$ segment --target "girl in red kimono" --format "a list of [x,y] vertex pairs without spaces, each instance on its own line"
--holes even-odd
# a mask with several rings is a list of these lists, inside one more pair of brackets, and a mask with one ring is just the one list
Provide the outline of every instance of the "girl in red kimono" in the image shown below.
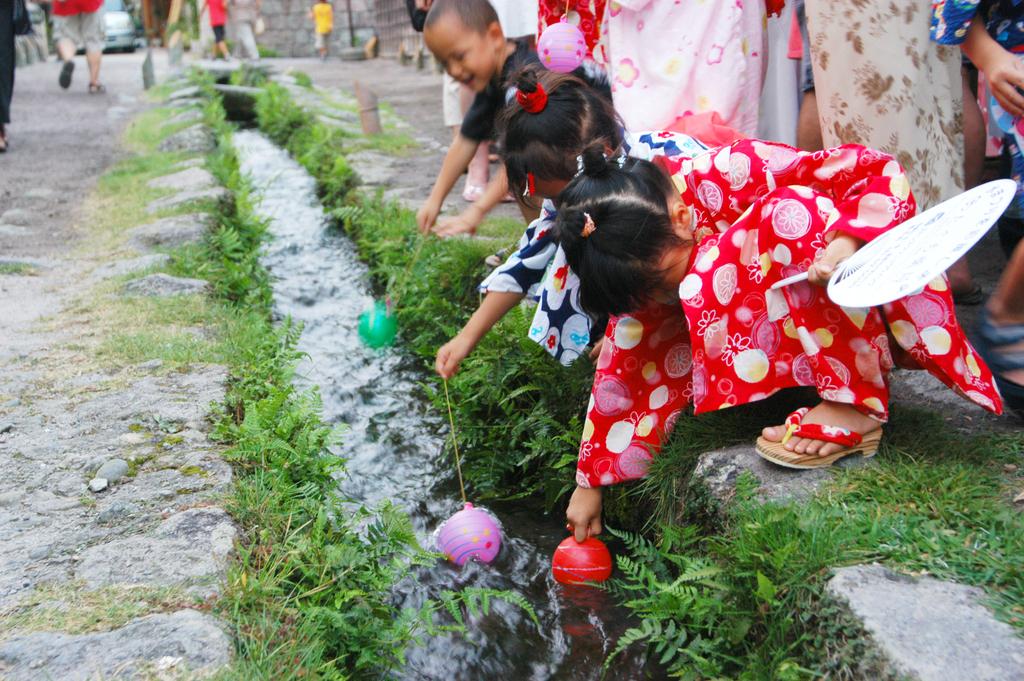
[[[691,402],[696,414],[764,399],[785,387],[814,386],[823,402],[790,414],[784,426],[766,427],[756,446],[761,457],[794,469],[826,466],[848,454],[874,455],[888,414],[888,373],[898,350],[915,366],[927,370],[964,397],[993,412],[1001,413],[1001,402],[990,373],[959,329],[947,281],[940,276],[919,293],[878,308],[850,309],[832,304],[823,287],[837,263],[916,212],[903,168],[889,155],[853,144],[809,154],[782,144],[743,140],[690,159],[652,163],[635,159],[611,164],[597,148],[583,155],[583,173],[564,190],[554,232],[580,282],[580,303],[588,313],[611,315],[598,364],[579,453],[577,484],[566,515],[578,540],[600,531],[601,487],[644,476],[651,458]],[[807,270],[811,280],[772,291],[774,282]]]

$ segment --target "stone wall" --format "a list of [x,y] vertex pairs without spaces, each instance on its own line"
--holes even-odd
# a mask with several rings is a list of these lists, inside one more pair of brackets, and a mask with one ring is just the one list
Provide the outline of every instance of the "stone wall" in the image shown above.
[[[261,46],[274,50],[281,56],[296,57],[315,55],[313,21],[307,17],[314,0],[263,0],[262,7],[267,30],[258,40]],[[374,34],[374,0],[351,0],[352,18],[357,44],[362,44]],[[334,12],[334,30],[331,38],[330,51],[334,55],[350,45],[350,35],[345,0],[333,0]]]

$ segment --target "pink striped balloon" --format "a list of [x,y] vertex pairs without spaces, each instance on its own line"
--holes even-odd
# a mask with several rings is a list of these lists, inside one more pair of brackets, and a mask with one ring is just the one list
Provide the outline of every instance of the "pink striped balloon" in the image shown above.
[[581,65],[587,53],[587,45],[583,34],[578,27],[569,23],[564,17],[561,21],[551,25],[542,33],[537,43],[538,56],[542,64],[550,70],[560,73],[570,73]]
[[486,510],[473,507],[471,503],[466,503],[464,509],[455,514],[441,525],[436,536],[436,543],[438,550],[445,554],[450,561],[461,567],[471,558],[488,564],[496,558],[501,546],[501,528],[496,518]]

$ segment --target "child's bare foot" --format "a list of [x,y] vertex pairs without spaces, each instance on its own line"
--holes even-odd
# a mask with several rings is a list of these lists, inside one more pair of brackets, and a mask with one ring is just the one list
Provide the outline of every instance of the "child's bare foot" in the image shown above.
[[[879,430],[881,426],[878,422],[849,405],[827,401],[823,401],[807,413],[802,420],[802,424],[813,424],[846,428],[850,431],[863,435]],[[846,448],[840,444],[793,436],[784,445],[786,450],[794,453],[821,456],[828,456]],[[786,435],[787,427],[784,425],[764,428],[761,435],[770,442],[781,442]]]

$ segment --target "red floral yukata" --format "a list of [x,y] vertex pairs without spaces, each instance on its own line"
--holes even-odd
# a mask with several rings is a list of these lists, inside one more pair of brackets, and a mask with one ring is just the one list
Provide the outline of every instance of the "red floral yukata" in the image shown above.
[[588,56],[592,57],[601,36],[601,24],[603,20],[607,0],[568,0],[539,0],[538,11],[538,36],[549,26],[559,21],[566,12],[567,4],[570,12],[576,12],[579,16],[579,21],[577,25],[583,34],[588,48]]
[[989,370],[966,339],[956,319],[950,290],[944,277],[935,278],[923,291],[878,308],[841,308],[830,301],[824,289],[805,282],[770,291],[774,282],[806,270],[836,231],[869,241],[915,214],[916,206],[901,166],[888,154],[851,144],[810,154],[782,144],[745,139],[688,160],[660,161],[671,173],[684,202],[692,207],[697,243],[678,293],[682,305],[654,303],[633,314],[611,318],[598,362],[579,455],[577,485],[594,488],[644,476],[651,458],[687,404],[693,403],[696,414],[764,399],[783,388],[814,385],[823,399],[848,404],[884,423],[888,416],[888,371],[893,366],[887,331],[924,368],[964,397],[993,412],[1001,413],[1001,401]]

